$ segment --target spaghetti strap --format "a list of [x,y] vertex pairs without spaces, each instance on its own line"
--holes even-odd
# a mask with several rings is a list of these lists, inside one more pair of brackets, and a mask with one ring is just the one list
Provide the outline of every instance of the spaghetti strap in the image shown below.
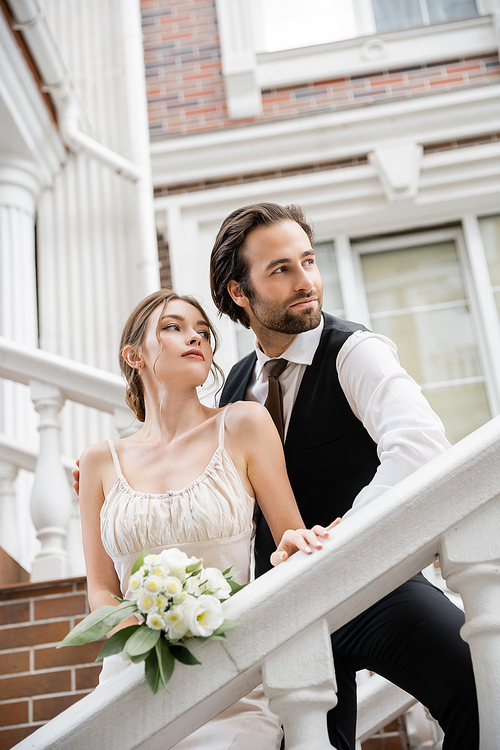
[[113,460],[116,472],[118,477],[122,477],[123,475],[115,446],[114,441],[110,440],[107,440]]
[[225,448],[224,447],[225,422],[226,413],[231,404],[228,404],[223,410],[221,415],[219,431],[219,447]]

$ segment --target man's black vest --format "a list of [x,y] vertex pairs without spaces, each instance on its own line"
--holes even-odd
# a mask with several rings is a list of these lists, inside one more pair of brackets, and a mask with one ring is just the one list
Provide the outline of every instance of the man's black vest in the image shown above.
[[[371,481],[379,464],[376,445],[351,409],[340,385],[336,367],[336,358],[346,339],[356,330],[366,330],[362,325],[346,321],[324,314],[325,324],[312,364],[306,368],[292,412],[284,447],[288,476],[306,527],[310,528],[317,523],[325,525],[347,512],[359,491]],[[221,406],[243,399],[254,367],[257,355],[253,352],[235,365],[230,372],[220,400]],[[261,575],[271,567],[268,557],[276,547],[265,519],[261,515],[257,528],[255,545],[256,559],[256,575]]]

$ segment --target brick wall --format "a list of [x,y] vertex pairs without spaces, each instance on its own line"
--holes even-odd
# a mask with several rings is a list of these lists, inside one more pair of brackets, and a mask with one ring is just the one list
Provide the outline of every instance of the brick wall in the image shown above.
[[8,750],[36,729],[93,690],[97,683],[100,666],[93,663],[101,647],[100,642],[57,650],[56,646],[75,624],[88,614],[88,607],[85,578],[58,581],[12,585],[0,589],[0,750]]
[[385,70],[369,75],[344,77],[327,81],[318,81],[299,86],[262,91],[263,111],[262,117],[231,121],[227,115],[215,5],[215,0],[141,0],[151,139],[155,139],[257,122],[362,106],[386,100],[402,99],[500,82],[500,68],[498,55],[444,60],[438,64],[422,65],[396,70]]

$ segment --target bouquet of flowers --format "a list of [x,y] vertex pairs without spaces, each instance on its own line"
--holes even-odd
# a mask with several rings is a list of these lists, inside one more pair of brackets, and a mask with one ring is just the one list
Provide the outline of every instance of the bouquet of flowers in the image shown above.
[[216,568],[204,568],[202,559],[189,556],[176,548],[149,555],[145,549],[134,564],[129,581],[129,588],[133,599],[114,598],[119,602],[118,606],[106,605],[92,612],[67,635],[58,647],[78,645],[101,639],[121,622],[134,614],[140,622],[116,631],[104,644],[96,660],[121,652],[123,659],[138,663],[145,660],[145,676],[154,695],[167,684],[173,673],[176,660],[189,665],[201,664],[184,644],[191,637],[225,640],[226,632],[239,624],[224,618],[222,602],[244,587],[235,581],[230,568],[222,572]]

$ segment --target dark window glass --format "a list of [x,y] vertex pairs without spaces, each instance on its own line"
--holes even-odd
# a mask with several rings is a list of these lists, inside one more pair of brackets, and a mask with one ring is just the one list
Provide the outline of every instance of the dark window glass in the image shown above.
[[411,27],[455,20],[477,15],[477,9],[475,0],[372,0],[377,31],[381,32],[407,28]]

